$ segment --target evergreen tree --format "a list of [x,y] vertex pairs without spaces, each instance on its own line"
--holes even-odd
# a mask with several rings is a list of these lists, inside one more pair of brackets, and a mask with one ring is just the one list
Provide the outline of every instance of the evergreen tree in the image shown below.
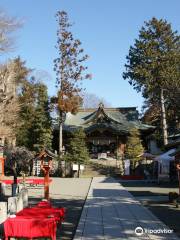
[[138,160],[139,160],[139,158],[138,156],[142,154],[144,151],[144,149],[141,143],[140,134],[138,130],[134,128],[132,130],[131,128],[130,134],[127,140],[125,151],[125,157],[131,161],[133,171],[134,171]]
[[47,91],[47,87],[43,84],[42,83],[38,83],[37,85],[36,83],[36,92],[37,96],[35,109],[34,114],[34,119],[32,123],[31,130],[33,142],[33,146],[34,150],[39,151],[46,147],[51,150],[52,138],[52,133],[51,122],[49,104]]
[[17,131],[17,145],[26,147],[31,150],[40,151],[43,147],[51,148],[52,135],[51,120],[50,114],[49,103],[47,92],[47,88],[44,84],[40,83],[36,83],[35,78],[33,77],[29,80],[24,81],[19,98],[21,103],[20,117],[21,124]]
[[18,146],[24,146],[28,148],[28,149],[32,149],[33,141],[31,135],[32,134],[30,130],[31,128],[35,113],[35,109],[34,104],[36,96],[34,84],[34,79],[31,79],[31,77],[29,81],[27,78],[23,81],[21,88],[19,92],[19,100],[21,108],[20,107],[19,118],[20,126],[17,128],[16,133],[16,142]]
[[[161,110],[161,118],[163,133],[164,144],[167,144],[167,126],[166,121],[165,102],[169,105],[168,101],[173,102],[171,101],[178,102],[178,96],[180,96],[180,70],[179,72],[180,64],[180,38],[177,32],[173,32],[170,24],[165,20],[153,18],[149,22],[145,22],[145,26],[142,27],[140,31],[139,38],[135,40],[135,45],[130,47],[129,54],[127,57],[126,71],[123,75],[124,79],[128,79],[130,84],[138,91],[142,91],[143,96],[151,102],[153,103],[158,102]],[[177,104],[177,109],[179,109],[179,104]]]
[[73,133],[68,146],[68,153],[65,157],[64,159],[71,162],[78,164],[78,178],[79,176],[80,164],[85,164],[89,159],[89,155],[88,150],[86,144],[86,136],[82,128],[76,129]]

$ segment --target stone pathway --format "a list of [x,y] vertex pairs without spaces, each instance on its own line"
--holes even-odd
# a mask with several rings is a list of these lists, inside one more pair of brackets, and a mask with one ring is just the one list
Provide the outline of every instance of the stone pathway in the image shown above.
[[[167,226],[158,219],[147,209],[140,204],[120,183],[116,181],[112,178],[100,177],[94,177],[92,182],[90,188],[81,216],[74,238],[74,240],[84,240],[107,239],[122,239],[135,240],[140,239],[147,240],[145,239],[160,240],[172,240],[179,239]],[[137,229],[137,234],[135,233],[135,229]]]

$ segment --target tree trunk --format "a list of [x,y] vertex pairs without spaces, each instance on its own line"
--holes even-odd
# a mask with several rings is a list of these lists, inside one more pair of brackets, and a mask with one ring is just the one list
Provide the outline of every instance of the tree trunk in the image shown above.
[[[59,164],[60,176],[62,176],[62,145],[63,147],[62,140],[63,140],[62,135],[62,124],[63,124],[61,120],[60,119],[59,126]],[[60,113],[60,117],[61,119],[61,115]]]
[[79,179],[80,175],[80,163],[78,163],[78,169],[77,176]]
[[160,97],[161,99],[161,117],[162,123],[163,135],[163,139],[164,145],[168,144],[168,140],[167,127],[166,114],[164,100],[164,96],[163,89],[161,89]]
[[61,157],[62,153],[62,144],[63,146],[62,142],[63,138],[62,140],[62,124],[60,121],[59,126],[59,154]]

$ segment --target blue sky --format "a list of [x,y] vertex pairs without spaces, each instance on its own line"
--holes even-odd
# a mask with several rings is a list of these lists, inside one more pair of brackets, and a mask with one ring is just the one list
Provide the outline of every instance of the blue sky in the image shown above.
[[90,72],[93,76],[92,80],[88,80],[84,82],[87,92],[93,93],[100,97],[105,98],[114,107],[137,106],[140,110],[143,100],[140,93],[138,93],[122,78],[122,74],[125,69],[124,66],[130,45],[134,44],[134,39],[138,37],[138,33],[144,22],[154,17],[165,19],[172,24],[174,30],[180,30],[180,17],[179,13],[180,5],[180,0],[24,0],[0,0],[0,8],[6,11],[9,15],[18,17],[23,20],[24,24],[22,28],[16,34],[16,47],[15,51],[5,56],[6,59],[20,55],[22,59],[26,61],[28,67],[41,71],[42,70],[47,72],[46,84],[48,85],[49,93],[51,95],[55,94],[55,74],[53,71],[53,61],[57,56],[57,52],[55,48],[57,25],[55,19],[55,15],[58,10],[63,10],[67,11],[71,22],[75,22],[72,28],[75,37],[81,40],[82,46],[90,57],[87,63]]

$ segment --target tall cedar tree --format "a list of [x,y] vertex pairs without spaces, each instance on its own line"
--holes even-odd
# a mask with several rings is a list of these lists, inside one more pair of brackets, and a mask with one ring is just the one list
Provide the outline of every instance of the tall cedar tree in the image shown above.
[[[72,24],[69,22],[68,15],[65,11],[58,11],[56,15],[56,20],[58,24],[57,39],[57,47],[59,56],[54,61],[54,69],[56,73],[56,83],[58,90],[58,96],[55,101],[58,103],[59,119],[59,155],[61,156],[63,144],[62,143],[62,125],[64,120],[63,117],[67,112],[76,113],[82,101],[81,95],[80,94],[82,90],[82,80],[90,78],[90,75],[86,73],[87,67],[82,64],[88,59],[88,55],[84,54],[84,50],[81,48],[81,44],[80,40],[74,38],[72,33],[70,30]],[[61,159],[60,161],[60,169],[61,167]]]
[[65,155],[64,159],[71,162],[78,164],[78,178],[79,176],[80,164],[85,164],[89,159],[89,155],[88,150],[86,144],[86,136],[82,128],[79,128],[73,132],[71,139],[70,137],[70,142],[68,147],[68,151],[69,150],[67,155]]
[[49,108],[49,102],[47,92],[47,87],[42,83],[36,83],[36,82],[33,76],[30,81],[25,81],[22,88],[21,95],[19,96],[21,104],[20,119],[23,122],[17,132],[17,144],[20,146],[24,146],[31,150],[39,151],[46,147],[51,149],[52,134],[51,121],[50,113]]
[[[131,46],[127,58],[126,70],[123,74],[124,79],[128,79],[130,84],[138,91],[142,91],[144,97],[152,102],[156,102],[160,105],[161,113],[161,119],[163,131],[163,138],[164,144],[167,144],[167,126],[166,122],[165,101],[169,99],[177,101],[179,95],[180,83],[180,38],[177,33],[172,31],[171,25],[167,23],[167,21],[162,19],[158,20],[156,18],[152,18],[149,22],[145,22],[145,26],[142,27],[139,34],[139,38],[135,40],[134,46]],[[176,94],[171,94],[174,92]]]
[[138,130],[134,128],[132,130],[131,128],[130,134],[127,140],[125,152],[125,157],[128,159],[130,159],[132,168],[134,172],[138,159],[139,161],[139,157],[138,156],[142,154],[144,151],[144,149],[141,143],[140,134]]

